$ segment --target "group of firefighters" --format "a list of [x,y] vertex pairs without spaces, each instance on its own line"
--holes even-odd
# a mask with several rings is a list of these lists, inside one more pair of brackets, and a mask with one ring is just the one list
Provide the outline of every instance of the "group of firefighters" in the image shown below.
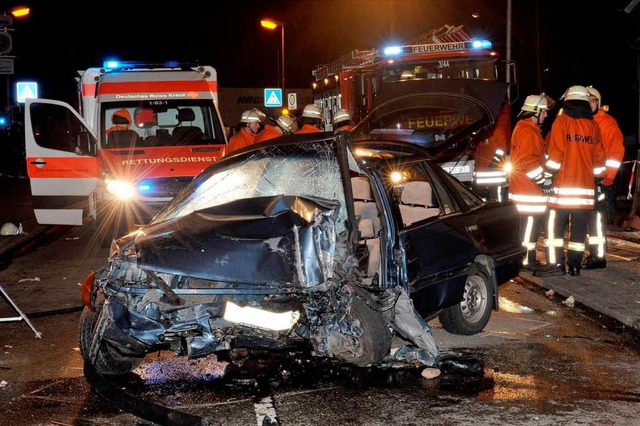
[[[554,108],[555,102],[544,94],[528,96],[524,101],[511,137],[509,185],[508,198],[515,203],[521,217],[520,237],[527,250],[522,269],[540,277],[565,275],[580,276],[580,269],[606,268],[606,226],[615,212],[615,195],[614,180],[624,156],[623,136],[614,118],[607,113],[599,91],[591,86],[587,87],[576,85],[568,88],[562,97],[562,105],[548,133],[543,137],[541,127],[550,110]],[[536,260],[536,243],[543,230],[546,265]],[[565,260],[564,247],[565,230],[568,230],[567,255]]]
[[[263,112],[256,108],[243,112],[236,133],[228,140],[227,153],[246,147],[252,144],[262,142],[282,135],[310,133],[323,131],[324,119],[322,109],[314,104],[308,104],[304,108],[300,117],[300,122],[294,117],[284,114],[274,119],[270,118]],[[332,122],[335,130],[351,130],[354,125],[347,110],[340,109],[334,114]]]

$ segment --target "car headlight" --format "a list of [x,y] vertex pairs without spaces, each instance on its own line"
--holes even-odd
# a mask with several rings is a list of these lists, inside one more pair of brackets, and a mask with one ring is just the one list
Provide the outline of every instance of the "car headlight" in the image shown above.
[[131,199],[135,193],[135,189],[132,183],[125,181],[111,178],[107,177],[105,181],[107,191],[117,197],[118,199],[125,200]]

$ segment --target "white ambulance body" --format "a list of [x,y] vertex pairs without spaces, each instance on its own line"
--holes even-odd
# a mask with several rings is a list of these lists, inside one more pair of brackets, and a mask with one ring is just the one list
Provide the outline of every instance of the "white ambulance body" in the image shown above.
[[96,224],[126,220],[128,224],[145,223],[194,177],[211,164],[224,156],[227,140],[218,107],[218,91],[216,71],[210,66],[169,63],[156,66],[129,64],[100,68],[90,68],[81,72],[78,80],[79,112],[64,102],[41,99],[27,99],[25,106],[25,139],[27,168],[30,179],[36,217],[40,224],[82,225],[87,218],[97,219]]

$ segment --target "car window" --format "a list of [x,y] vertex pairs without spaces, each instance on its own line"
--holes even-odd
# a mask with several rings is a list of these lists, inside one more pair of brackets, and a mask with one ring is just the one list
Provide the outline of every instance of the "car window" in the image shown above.
[[451,213],[457,210],[455,202],[446,189],[438,180],[437,175],[428,172],[428,166],[419,161],[418,163],[406,164],[401,167],[391,167],[383,169],[381,176],[385,183],[385,187],[389,189],[388,195],[391,201],[399,215],[397,221],[402,228],[410,228],[431,218]]

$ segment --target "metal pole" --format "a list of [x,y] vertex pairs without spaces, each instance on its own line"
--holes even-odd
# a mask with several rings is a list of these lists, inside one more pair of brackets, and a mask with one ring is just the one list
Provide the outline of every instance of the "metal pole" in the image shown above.
[[511,94],[510,96],[511,88],[511,77],[510,73],[511,61],[511,39],[512,27],[511,29],[512,21],[512,0],[507,0],[507,6],[506,41],[506,73],[505,80],[508,85],[507,92],[507,98],[510,103],[511,99]]
[[284,36],[284,25],[285,24],[281,23],[281,50],[282,76],[282,80],[281,85],[283,98],[285,95],[285,63]]

